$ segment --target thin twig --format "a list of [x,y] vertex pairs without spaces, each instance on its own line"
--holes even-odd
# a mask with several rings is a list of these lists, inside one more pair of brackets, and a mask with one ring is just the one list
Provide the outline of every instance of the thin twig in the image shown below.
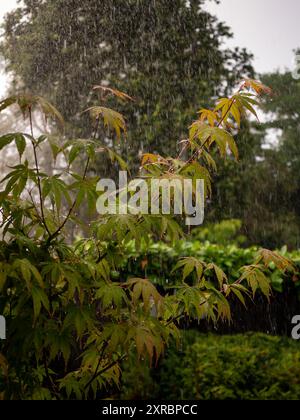
[[43,355],[43,363],[47,379],[48,379],[49,383],[50,384],[52,389],[58,400],[60,400],[60,395],[57,389],[56,385],[52,379],[50,375],[47,363],[46,352],[44,348]]
[[104,355],[104,353],[108,345],[108,342],[106,341],[103,346],[101,353],[101,355],[99,357],[98,363],[94,374],[90,381],[85,385],[85,388],[86,390],[97,377],[99,368]]
[[112,362],[106,366],[100,371],[95,375],[92,378],[85,386],[85,389],[87,389],[95,379],[96,379],[101,375],[110,369],[117,364],[123,361],[127,356],[128,355],[122,355],[117,361],[113,362]]
[[45,228],[49,236],[51,233],[47,225],[44,211],[43,200],[41,183],[39,166],[38,161],[38,159],[36,149],[36,145],[34,142],[33,126],[32,115],[32,110],[30,106],[29,109],[29,117],[31,133],[32,138],[31,141],[33,149],[37,176],[37,181],[39,194],[40,208],[42,221]]
[[[172,318],[164,325],[167,327],[173,323],[179,320],[185,316],[184,314],[181,314],[174,318]],[[206,304],[207,302],[208,304],[208,300],[206,300],[200,304],[199,307],[200,307]]]

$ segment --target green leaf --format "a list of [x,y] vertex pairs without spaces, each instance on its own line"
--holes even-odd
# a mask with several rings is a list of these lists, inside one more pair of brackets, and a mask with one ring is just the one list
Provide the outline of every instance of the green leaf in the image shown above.
[[228,287],[228,292],[226,292],[227,297],[229,293],[232,292],[234,293],[246,309],[246,303],[244,298],[243,293],[248,296],[249,294],[248,290],[244,287],[241,285],[237,284],[233,284],[229,286]]
[[115,131],[116,135],[119,140],[121,136],[121,132],[126,133],[126,126],[124,118],[121,114],[109,108],[104,107],[100,106],[96,106],[88,109],[84,112],[90,112],[91,115],[93,119],[98,119],[99,117],[103,117],[104,122],[104,126]]
[[243,273],[240,279],[240,282],[246,280],[251,288],[252,289],[253,297],[255,297],[257,291],[259,288],[266,297],[269,301],[271,293],[271,281],[265,275],[263,271],[265,266],[257,265],[252,265],[248,266],[242,268]]
[[186,257],[179,261],[176,265],[172,271],[172,273],[178,269],[183,267],[183,273],[182,280],[185,281],[188,276],[194,271],[196,271],[197,279],[199,281],[201,280],[203,273],[205,265],[206,267],[205,263],[193,257]]
[[108,282],[110,279],[110,267],[108,262],[106,259],[102,259],[100,263],[98,264],[97,269],[98,272],[104,280]]
[[4,262],[0,262],[0,293],[2,292],[5,286],[7,279],[7,277],[10,271],[10,265]]
[[221,268],[216,265],[212,263],[207,266],[207,270],[213,270],[215,273],[218,280],[219,285],[221,290],[223,289],[223,285],[228,282],[227,276],[226,275]]
[[0,137],[0,150],[1,150],[6,146],[13,142],[13,141],[15,138],[15,134],[7,134],[5,135]]
[[222,157],[225,157],[227,152],[227,148],[228,146],[230,150],[236,159],[238,160],[239,155],[237,146],[233,137],[229,132],[224,129],[220,128],[214,128],[212,134],[212,141],[215,141],[218,146],[220,153]]
[[48,298],[43,289],[36,287],[32,287],[31,292],[33,302],[34,310],[34,319],[36,320],[38,317],[41,311],[42,305],[48,312],[49,310],[49,302]]
[[101,300],[101,305],[104,310],[114,307],[119,310],[121,309],[124,303],[128,303],[128,299],[124,290],[119,284],[110,283],[104,284],[97,289],[96,294],[96,298]]
[[253,107],[252,105],[259,105],[257,101],[253,100],[250,98],[246,96],[242,95],[240,95],[238,99],[239,103],[240,101],[241,106],[244,106],[247,110],[251,112],[251,114],[255,116],[258,121],[259,121],[258,115],[256,111]]
[[163,299],[153,284],[149,280],[145,279],[139,279],[137,278],[129,280],[126,284],[128,286],[132,289],[132,295],[133,301],[136,305],[140,299],[143,301],[145,310],[148,311],[151,307],[153,302],[158,310],[161,303]]
[[35,280],[37,285],[38,284],[40,288],[44,288],[44,282],[41,275],[37,269],[34,265],[32,265],[30,261],[26,259],[16,259],[13,264],[13,267],[18,270],[19,270],[22,276],[26,283],[27,289],[31,290],[33,285],[31,280]]
[[68,205],[71,205],[71,198],[68,191],[68,185],[59,177],[62,175],[53,175],[55,176],[45,178],[42,182],[42,192],[44,200],[49,194],[53,202],[54,202],[58,212],[60,211],[62,203],[63,196],[66,200]]
[[50,117],[58,121],[63,127],[64,121],[62,116],[56,108],[50,103],[42,97],[30,94],[20,94],[7,98],[0,102],[0,112],[14,104],[17,104],[25,117],[26,113],[36,108],[40,108],[44,115],[46,119]]
[[22,134],[18,133],[17,133],[15,137],[15,141],[16,145],[20,158],[21,159],[25,151],[26,147],[26,142],[25,138]]

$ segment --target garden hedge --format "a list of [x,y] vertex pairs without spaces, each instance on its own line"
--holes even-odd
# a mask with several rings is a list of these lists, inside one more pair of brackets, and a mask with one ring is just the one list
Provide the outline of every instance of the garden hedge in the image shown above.
[[200,334],[194,331],[189,331],[180,350],[175,348],[170,349],[164,361],[157,367],[151,369],[142,363],[138,364],[134,363],[127,365],[123,378],[122,399],[149,399],[153,398],[177,400],[185,399],[210,400],[300,400],[300,347],[299,343],[286,338],[251,333],[233,336],[221,336]]

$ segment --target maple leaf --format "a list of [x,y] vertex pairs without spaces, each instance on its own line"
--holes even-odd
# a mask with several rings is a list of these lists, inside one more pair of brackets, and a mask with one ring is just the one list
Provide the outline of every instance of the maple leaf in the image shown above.
[[258,263],[262,261],[266,267],[270,267],[269,266],[272,262],[278,269],[283,271],[288,270],[295,271],[295,268],[293,264],[290,260],[275,252],[266,249],[262,249],[259,253]]
[[269,301],[270,300],[271,290],[271,282],[269,278],[267,278],[263,271],[265,267],[258,264],[254,264],[250,266],[246,266],[242,268],[243,273],[241,277],[239,282],[246,280],[248,284],[251,288],[253,293],[253,297],[255,297],[257,291],[259,288]]
[[213,263],[210,263],[207,267],[206,271],[214,271],[214,272],[216,276],[221,290],[223,290],[224,283],[228,283],[228,279],[226,275],[222,269]]
[[84,111],[85,112],[90,112],[92,118],[95,119],[102,117],[104,122],[104,126],[115,131],[118,139],[120,139],[122,130],[126,135],[126,125],[124,117],[119,113],[109,108],[104,107],[100,106],[93,106],[95,107],[91,107]]
[[25,119],[26,113],[31,111],[36,107],[40,108],[40,109],[44,115],[46,120],[50,117],[59,122],[62,127],[64,124],[64,120],[62,116],[58,110],[49,102],[40,96],[29,94],[22,94],[20,95],[16,95],[5,99],[0,102],[0,112],[15,104],[19,107]]
[[130,101],[134,101],[134,99],[125,93],[115,89],[100,85],[96,85],[98,86],[94,86],[93,89],[95,91],[100,91],[114,96],[117,97],[122,100],[125,101],[129,100]]
[[254,115],[258,122],[259,122],[259,119],[256,111],[253,106],[254,105],[258,106],[259,104],[253,97],[253,95],[249,93],[242,93],[235,95],[235,98],[238,105],[239,103],[240,108],[245,112],[245,107],[246,109],[246,110],[250,111],[252,115]]
[[144,165],[158,162],[160,157],[157,155],[149,153],[145,153],[147,154],[143,154],[142,159],[141,165],[144,166]]
[[239,128],[241,123],[241,118],[243,114],[243,107],[240,101],[237,100],[239,96],[235,95],[231,98],[223,98],[218,101],[215,110],[215,112],[221,110],[222,118],[221,122],[219,125],[222,123],[226,123],[229,118],[232,117],[237,124]]
[[246,80],[245,80],[242,86],[242,88],[245,88],[249,90],[253,90],[260,96],[263,94],[271,95],[272,93],[272,89],[263,84],[259,81],[252,79],[248,79]]
[[162,297],[152,283],[146,279],[142,279],[136,278],[128,281],[127,285],[132,288],[132,294],[133,300],[136,304],[141,298],[143,302],[146,310],[150,309],[153,303],[155,304],[156,308],[158,308],[162,301]]
[[200,281],[202,277],[204,271],[205,263],[193,257],[184,257],[178,262],[172,271],[172,273],[182,268],[183,270],[182,280],[185,281],[189,275],[195,271],[197,276],[198,281]]
[[151,320],[152,321],[143,320],[140,324],[133,327],[129,329],[128,334],[126,341],[131,341],[132,339],[135,343],[139,359],[146,353],[148,354],[150,363],[151,364],[154,358],[157,363],[161,355],[163,354],[165,345],[165,337],[163,331],[158,328],[158,324]]
[[198,113],[200,114],[199,118],[201,122],[207,121],[211,127],[214,127],[216,122],[218,122],[218,117],[217,113],[211,110],[205,109],[201,109]]

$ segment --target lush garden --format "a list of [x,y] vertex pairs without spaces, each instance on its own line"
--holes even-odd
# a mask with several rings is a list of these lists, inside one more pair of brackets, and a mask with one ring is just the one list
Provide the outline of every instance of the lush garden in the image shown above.
[[[88,109],[94,124],[92,138],[71,140],[55,135],[34,136],[33,113],[39,109],[46,119],[51,117],[62,125],[64,120],[58,110],[41,96],[27,95],[11,96],[0,103],[2,111],[15,104],[29,121],[29,132],[7,133],[0,138],[1,149],[13,144],[19,156],[19,164],[12,167],[2,181],[1,204],[2,208],[1,277],[1,309],[8,322],[8,340],[1,345],[2,389],[4,398],[95,398],[105,390],[113,389],[121,383],[123,363],[134,355],[139,360],[157,365],[170,345],[180,342],[181,330],[186,323],[206,321],[216,327],[220,323],[230,323],[234,314],[232,307],[234,299],[247,310],[247,301],[260,295],[271,304],[272,288],[283,294],[291,281],[294,286],[292,294],[296,295],[298,276],[297,264],[286,254],[265,249],[239,249],[233,244],[221,247],[200,240],[204,236],[225,236],[236,236],[237,222],[233,221],[193,232],[194,240],[188,243],[180,220],[175,214],[166,216],[163,212],[155,215],[140,211],[133,214],[108,212],[99,216],[85,228],[85,218],[80,219],[76,211],[87,201],[87,218],[92,216],[102,195],[98,187],[99,177],[89,177],[89,167],[99,153],[106,154],[123,169],[128,165],[114,150],[98,142],[98,130],[102,119],[105,127],[115,131],[118,140],[125,131],[125,120],[121,114],[101,104]],[[216,165],[211,149],[215,146],[224,159],[229,151],[233,158],[238,158],[238,149],[233,136],[228,129],[238,129],[247,110],[255,115],[256,98],[270,89],[255,80],[245,80],[233,96],[218,100],[214,110],[201,110],[199,119],[192,124],[182,150],[176,160],[149,153],[143,156],[141,171],[147,181],[175,179],[180,181],[204,179],[205,198],[211,194],[211,180],[209,170]],[[64,169],[53,175],[42,172],[39,157],[42,145],[48,142],[54,161],[61,159]],[[101,92],[100,101],[105,102],[105,95],[112,95],[123,100],[132,100],[129,96],[117,90],[97,85],[94,89]],[[89,236],[70,242],[67,229],[70,223],[82,228]],[[85,155],[84,173],[76,172],[75,161]],[[33,151],[33,167],[26,156],[28,147]],[[122,206],[121,195],[118,191],[118,207]],[[66,215],[60,215],[64,204]],[[244,241],[243,237],[237,236],[236,241]],[[182,157],[189,149],[189,157]],[[174,189],[172,199],[176,200]]]
[[[29,1],[6,17],[1,51],[14,78],[9,95],[0,102],[0,111],[3,121],[0,138],[0,147],[3,175],[0,185],[0,314],[6,318],[6,340],[0,340],[0,400],[118,399],[300,399],[300,355],[298,343],[291,340],[292,319],[300,309],[299,197],[298,164],[293,128],[298,115],[282,119],[289,111],[280,76],[254,78],[250,55],[244,50],[223,50],[218,39],[230,36],[229,29],[202,9],[203,1],[177,2],[168,15],[169,2],[118,2],[117,8],[104,0],[101,12],[96,2],[73,1],[71,6],[61,1]],[[99,200],[110,204],[110,195],[99,187],[101,180],[110,177],[115,180],[122,169],[132,181],[141,177],[147,187],[155,180],[180,183],[190,180],[192,208],[198,200],[197,180],[204,180],[205,226],[193,227],[194,214],[185,207],[182,215],[175,211],[177,197],[174,189],[168,193],[174,208],[170,215],[160,209],[154,214],[138,193],[126,189],[126,199],[140,207],[138,212],[123,211],[123,190],[115,193],[117,212],[97,213]],[[258,107],[273,114],[281,128],[283,139],[278,149],[266,152],[262,140],[271,124],[259,122]],[[182,60],[181,49],[190,38],[194,41]],[[293,93],[297,110],[299,88],[298,84]],[[139,25],[132,25],[131,13],[138,18]],[[158,202],[163,202],[163,194],[159,189]],[[121,47],[125,56],[115,55]],[[271,183],[274,168],[277,178]],[[153,21],[157,32],[153,38]]]

